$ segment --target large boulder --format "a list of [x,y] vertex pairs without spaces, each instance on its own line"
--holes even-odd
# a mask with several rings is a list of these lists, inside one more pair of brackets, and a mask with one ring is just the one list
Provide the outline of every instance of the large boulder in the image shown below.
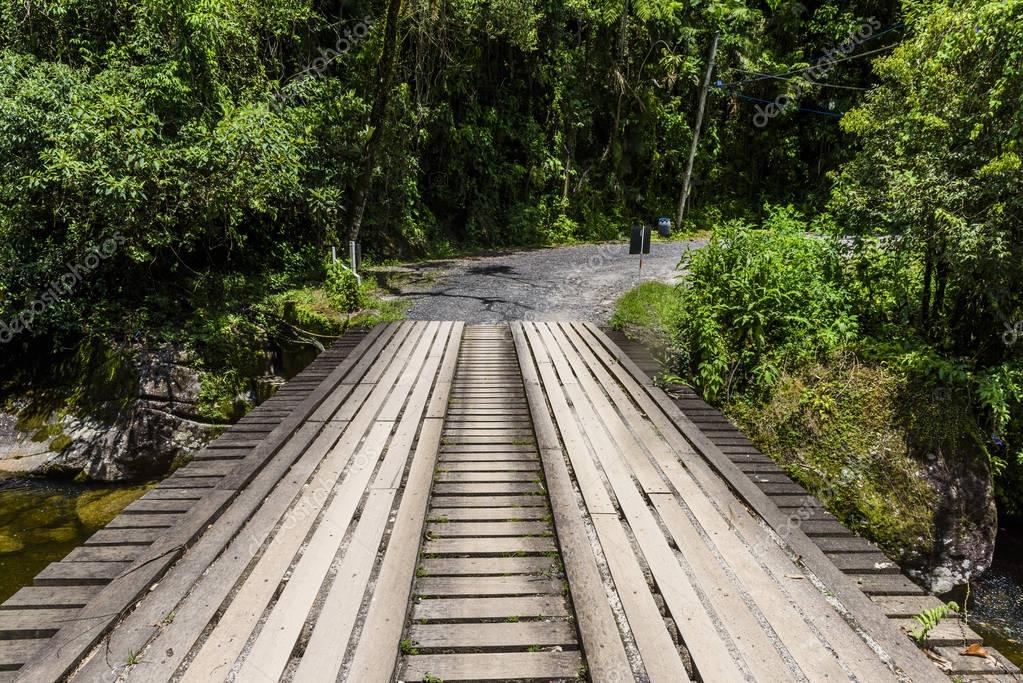
[[849,353],[842,353],[798,373],[784,374],[767,402],[733,402],[726,411],[763,451],[776,459],[791,476],[819,498],[845,525],[873,540],[915,578],[935,592],[942,593],[973,578],[991,566],[997,523],[993,480],[984,443],[966,397],[955,392],[924,387],[891,367],[866,363]]
[[[100,481],[118,481],[148,478],[164,474],[214,438],[224,427],[202,419],[197,406],[200,389],[200,373],[189,365],[181,349],[167,348],[140,351],[136,356],[137,388],[132,397],[112,397],[96,406],[96,413],[84,416],[55,411],[45,417],[0,413],[0,471],[27,473],[62,473]],[[15,401],[15,411],[25,405]]]

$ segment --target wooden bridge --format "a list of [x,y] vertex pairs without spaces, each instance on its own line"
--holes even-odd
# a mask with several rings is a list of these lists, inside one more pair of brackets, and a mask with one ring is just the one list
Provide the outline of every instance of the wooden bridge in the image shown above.
[[993,650],[986,658],[959,654],[980,637],[953,619],[929,635],[927,655],[905,633],[909,617],[939,602],[909,582],[875,547],[844,529],[711,408],[691,395],[672,400],[607,334],[587,323],[529,323],[471,327],[451,322],[406,322],[348,335],[285,387],[77,549],[0,607],[0,681],[440,681],[846,681],[1017,680],[1018,670]]

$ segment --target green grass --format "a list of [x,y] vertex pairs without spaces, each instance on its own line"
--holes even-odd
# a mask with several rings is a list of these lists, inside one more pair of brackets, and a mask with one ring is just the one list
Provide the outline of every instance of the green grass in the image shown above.
[[653,334],[665,340],[669,338],[677,304],[673,285],[657,281],[648,281],[629,291],[619,299],[610,321],[611,328],[642,337]]

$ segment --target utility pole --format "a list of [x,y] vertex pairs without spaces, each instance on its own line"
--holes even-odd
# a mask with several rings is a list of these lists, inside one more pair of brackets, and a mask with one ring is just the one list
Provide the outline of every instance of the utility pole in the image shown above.
[[693,167],[698,145],[698,141],[701,130],[703,117],[707,95],[715,61],[719,35],[718,31],[714,35],[705,76],[702,86],[690,152],[679,198],[676,225],[681,226],[684,212],[689,193]]

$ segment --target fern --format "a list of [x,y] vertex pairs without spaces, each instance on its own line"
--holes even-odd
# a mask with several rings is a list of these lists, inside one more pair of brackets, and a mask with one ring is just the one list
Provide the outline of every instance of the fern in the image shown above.
[[951,613],[958,613],[960,609],[956,602],[952,601],[924,611],[914,616],[914,619],[920,624],[920,628],[912,632],[911,635],[918,645],[922,645],[931,631],[947,616]]

